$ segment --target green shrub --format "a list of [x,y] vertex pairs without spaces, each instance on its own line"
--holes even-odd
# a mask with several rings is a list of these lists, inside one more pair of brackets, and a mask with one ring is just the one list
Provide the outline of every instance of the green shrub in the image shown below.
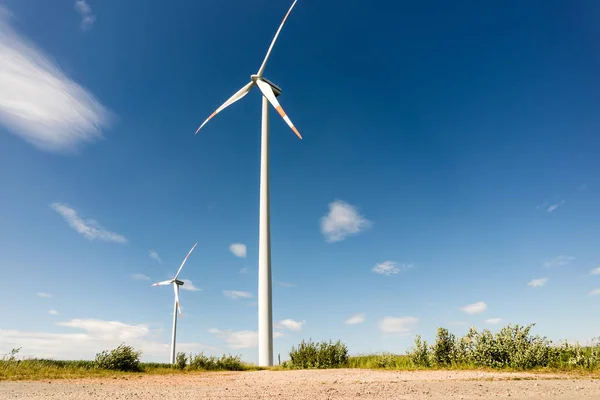
[[122,344],[110,351],[106,350],[96,355],[95,363],[97,368],[101,369],[131,372],[140,371],[140,359],[141,351],[135,351],[132,347]]
[[187,358],[184,352],[178,352],[176,356],[174,367],[181,370],[185,369],[187,365]]
[[338,340],[336,343],[323,341],[319,343],[313,343],[312,340],[308,342],[302,340],[297,349],[294,346],[289,353],[290,360],[284,363],[284,367],[297,369],[316,368],[335,368],[347,366],[348,362],[348,350],[345,344]]
[[420,335],[417,335],[414,344],[414,348],[408,351],[407,353],[411,361],[415,366],[422,367],[429,367],[431,366],[427,341],[422,340]]
[[244,365],[239,356],[224,355],[220,358],[213,356],[208,357],[202,353],[200,353],[194,356],[190,355],[189,369],[198,370],[208,370],[206,371],[214,370],[241,371],[245,369]]
[[448,366],[453,363],[455,354],[455,338],[446,328],[438,328],[436,340],[431,349],[431,361],[434,366]]
[[444,367],[453,366],[499,368],[508,368],[518,370],[524,370],[536,368],[558,368],[562,369],[577,368],[584,368],[590,370],[600,368],[600,342],[588,347],[565,343],[561,346],[554,346],[550,340],[545,337],[531,335],[530,331],[535,325],[522,326],[509,324],[501,329],[495,334],[487,329],[479,332],[473,326],[463,338],[456,338],[444,328],[439,328],[435,343],[430,346],[417,335],[414,347],[408,351],[408,355],[413,365],[420,367]]

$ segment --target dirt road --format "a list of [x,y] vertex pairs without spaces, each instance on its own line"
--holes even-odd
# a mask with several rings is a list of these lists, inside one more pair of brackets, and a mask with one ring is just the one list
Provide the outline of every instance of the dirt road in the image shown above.
[[186,375],[125,377],[114,379],[87,379],[26,382],[0,382],[0,399],[55,399],[59,400],[78,399],[153,399],[162,400],[179,399],[277,399],[281,400],[350,399],[409,399],[413,400],[430,399],[470,399],[585,400],[600,399],[600,379],[582,378],[559,374],[499,373],[468,371],[422,371],[406,372],[342,369],[336,370],[230,372],[216,373],[191,373]]

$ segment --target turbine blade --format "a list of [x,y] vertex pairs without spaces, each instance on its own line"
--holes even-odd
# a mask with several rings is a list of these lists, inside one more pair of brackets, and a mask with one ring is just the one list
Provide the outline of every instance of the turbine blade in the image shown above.
[[226,101],[206,119],[200,126],[195,133],[196,135],[200,129],[211,119],[218,113],[230,105],[234,103],[244,97],[250,90],[255,82],[251,81],[239,90],[232,96]]
[[178,311],[180,317],[182,317],[182,316],[179,299],[179,284],[178,286],[175,282],[174,285],[175,298]]
[[278,112],[284,120],[290,127],[299,138],[302,139],[302,137],[298,131],[295,127],[292,122],[283,109],[280,105],[270,85],[263,81],[257,78],[256,82],[259,88],[263,94]]
[[196,242],[186,256],[181,265],[177,273],[173,279],[174,280],[176,280],[179,274],[183,267],[189,256],[192,252],[196,246],[197,244],[197,242]]
[[260,77],[262,77],[266,64],[271,52],[277,38],[284,24],[292,9],[296,3],[297,0],[295,0],[286,14],[275,35],[268,50],[265,58],[257,74]]
[[152,284],[151,286],[166,285],[171,284],[172,282],[172,280],[167,280],[169,281],[163,281]]

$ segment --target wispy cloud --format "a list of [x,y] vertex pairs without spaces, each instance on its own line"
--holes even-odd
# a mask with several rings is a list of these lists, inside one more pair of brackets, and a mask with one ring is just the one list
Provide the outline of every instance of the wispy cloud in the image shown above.
[[[238,349],[249,348],[253,348],[257,347],[258,341],[258,335],[257,331],[244,330],[240,331],[225,330],[221,330],[216,328],[210,328],[209,332],[226,341],[226,342],[230,348]],[[282,333],[274,331],[273,336],[274,339],[284,336]]]
[[147,276],[143,274],[135,273],[137,274],[131,274],[130,277],[135,280],[147,280],[151,279]]
[[546,211],[549,213],[553,212],[554,211],[565,203],[564,199],[563,201],[562,201],[558,203],[553,204],[548,207],[547,207]]
[[[65,322],[57,322],[56,325],[75,330],[75,332],[61,333],[9,330],[0,329],[0,354],[4,354],[13,348],[22,347],[21,356],[30,357],[61,359],[94,359],[96,354],[106,349],[114,348],[123,342],[141,351],[144,362],[150,359],[159,360],[165,360],[168,356],[170,348],[169,343],[156,340],[157,332],[151,331],[146,324],[132,325],[117,321],[109,321],[93,319],[73,319]],[[195,351],[208,348],[197,343],[177,342],[178,351],[186,352]]]
[[357,313],[353,315],[345,321],[346,324],[353,325],[363,323],[365,320],[365,314],[363,313]]
[[484,322],[488,324],[496,325],[503,321],[502,320],[501,318],[489,318],[491,319],[486,319]]
[[410,316],[402,317],[396,317],[386,316],[380,321],[379,326],[380,330],[385,334],[396,334],[405,335],[410,333],[412,328],[419,322],[418,318]]
[[153,259],[160,263],[162,263],[162,260],[158,253],[155,250],[151,249],[149,251],[149,256]]
[[59,315],[59,312],[57,310],[51,309],[49,311],[50,316],[51,315]]
[[460,311],[461,310],[468,314],[474,314],[484,312],[487,308],[486,302],[480,301],[478,302],[460,307]]
[[61,203],[54,203],[49,206],[58,213],[63,216],[63,217],[71,227],[88,239],[93,240],[97,239],[105,241],[126,244],[128,243],[128,239],[121,235],[107,230],[100,226],[95,220],[89,219],[83,219],[78,215],[77,211],[67,204]]
[[49,298],[53,296],[52,295],[44,292],[39,292],[35,294],[39,297],[45,298]]
[[600,288],[593,290],[589,292],[589,296],[595,296],[600,295]]
[[18,136],[42,150],[60,153],[73,152],[83,143],[90,143],[102,138],[101,128],[108,126],[113,114],[96,100],[91,93],[65,75],[53,61],[33,43],[19,35],[11,26],[12,15],[8,9],[0,5],[0,71],[0,122],[11,133]]
[[296,321],[292,319],[285,319],[279,322],[275,324],[274,323],[274,327],[279,328],[285,328],[292,331],[300,331],[304,325],[305,325],[306,321]]
[[595,268],[590,271],[590,275],[600,275],[600,266],[599,266]]
[[556,257],[545,262],[544,262],[543,266],[548,268],[564,266],[569,264],[573,259],[574,261],[574,257],[562,255],[560,255]]
[[579,186],[576,188],[580,191],[586,190],[587,188],[587,184],[583,184]]
[[357,234],[363,230],[371,226],[372,222],[360,215],[355,207],[341,200],[336,200],[329,204],[329,212],[325,215],[321,217],[321,231],[327,242],[335,242],[343,240],[348,236]]
[[194,286],[191,280],[185,279],[181,279],[182,282],[184,282],[184,285],[180,286],[180,289],[188,291],[198,291],[202,290]]
[[223,293],[224,295],[233,299],[247,298],[251,298],[252,294],[248,292],[243,291],[229,290],[224,290]]
[[535,287],[539,287],[543,286],[547,283],[548,279],[549,278],[546,277],[542,278],[534,279],[527,283],[528,286]]
[[91,7],[87,4],[85,0],[77,0],[75,3],[75,9],[78,11],[82,18],[80,25],[80,28],[85,31],[91,29],[97,17],[92,13]]
[[389,276],[395,274],[402,272],[414,267],[414,264],[398,264],[392,261],[385,261],[382,263],[376,264],[371,270],[377,274]]
[[247,274],[249,273],[249,269],[248,267],[245,267],[241,268],[239,272],[242,274]]
[[236,256],[241,258],[245,258],[247,254],[247,248],[245,244],[239,243],[233,243],[229,246],[229,250]]

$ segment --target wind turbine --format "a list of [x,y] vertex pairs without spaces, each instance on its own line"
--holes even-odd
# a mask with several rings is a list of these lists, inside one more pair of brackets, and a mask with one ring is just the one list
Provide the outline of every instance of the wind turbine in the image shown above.
[[177,314],[178,310],[181,318],[181,311],[179,299],[179,286],[185,285],[183,281],[177,279],[177,278],[189,256],[197,245],[197,243],[195,243],[184,259],[179,269],[176,274],[172,279],[165,281],[158,282],[151,285],[152,286],[167,285],[172,284],[174,289],[175,296],[173,319],[172,335],[171,348],[171,352],[170,363],[173,364],[175,363],[175,342],[176,334]]
[[261,159],[260,180],[259,253],[258,309],[258,332],[259,366],[273,366],[272,288],[271,273],[270,238],[269,160],[269,103],[273,106],[297,136],[302,140],[302,137],[279,103],[277,98],[282,92],[280,87],[263,77],[266,64],[276,40],[286,20],[297,1],[295,0],[286,14],[273,39],[258,72],[250,77],[250,81],[226,101],[203,122],[197,130],[196,134],[211,118],[224,109],[242,98],[256,85],[262,93]]

